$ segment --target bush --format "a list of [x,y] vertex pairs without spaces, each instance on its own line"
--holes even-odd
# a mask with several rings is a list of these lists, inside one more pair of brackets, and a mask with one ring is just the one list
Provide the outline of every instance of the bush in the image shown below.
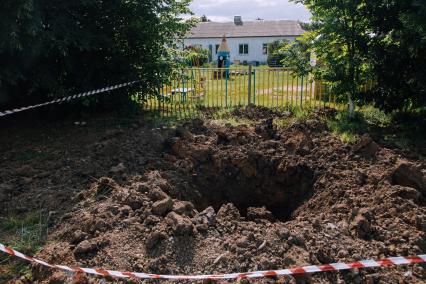
[[95,0],[79,1],[54,0],[50,1],[32,0],[5,0],[0,2],[0,58],[2,65],[0,72],[0,102],[10,106],[25,105],[46,100],[50,98],[63,96],[127,81],[140,80],[143,93],[150,92],[168,76],[175,63],[172,52],[177,43],[176,39],[183,38],[192,23],[182,21],[179,15],[187,13],[189,0],[180,1],[176,0],[159,1],[155,0],[125,1],[99,1]]

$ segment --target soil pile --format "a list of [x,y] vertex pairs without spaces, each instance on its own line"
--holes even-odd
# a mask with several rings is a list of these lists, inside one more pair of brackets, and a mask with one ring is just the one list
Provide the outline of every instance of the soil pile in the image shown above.
[[[388,149],[382,148],[366,135],[357,145],[345,145],[328,131],[319,118],[278,130],[271,119],[266,119],[253,127],[244,125],[234,126],[196,119],[171,130],[149,130],[137,127],[91,144],[89,158],[93,160],[91,179],[76,192],[68,205],[69,213],[59,214],[49,237],[50,241],[38,256],[52,263],[164,274],[201,274],[239,272],[285,268],[302,265],[352,261],[398,255],[414,255],[426,252],[425,161],[410,161]],[[416,266],[331,272],[293,278],[266,279],[243,281],[257,283],[347,283],[424,283],[426,272],[421,264]],[[36,283],[61,283],[71,279],[65,273],[35,268]],[[102,283],[101,279],[80,277],[76,283]]]

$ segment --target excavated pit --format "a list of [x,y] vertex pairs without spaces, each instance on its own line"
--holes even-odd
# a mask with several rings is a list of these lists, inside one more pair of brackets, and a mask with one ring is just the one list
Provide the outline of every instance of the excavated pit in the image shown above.
[[293,213],[301,204],[312,196],[315,181],[314,171],[295,155],[287,154],[273,125],[271,120],[267,120],[254,128],[245,126],[218,128],[208,132],[202,121],[194,121],[176,129],[176,136],[168,141],[167,146],[168,151],[182,161],[182,166],[187,167],[191,177],[192,190],[184,192],[187,199],[190,194],[190,199],[199,211],[211,206],[217,211],[223,204],[232,203],[239,209],[241,215],[247,216],[250,207],[264,207],[273,214],[273,219],[284,220],[290,219]]
[[[288,220],[292,218],[292,214],[303,202],[311,197],[313,192],[314,176],[313,171],[305,165],[296,165],[287,168],[281,173],[274,172],[249,178],[245,177],[237,168],[230,166],[225,166],[223,170],[219,175],[197,174],[195,182],[199,197],[193,201],[199,211],[211,206],[217,210],[224,204],[231,203],[235,205],[239,210],[242,216],[256,218],[256,209],[251,209],[248,215],[248,208],[259,208],[264,207],[273,214],[272,218],[265,216],[269,219],[277,219],[283,221]],[[265,210],[264,212],[258,214],[265,214]]]
[[196,122],[177,128],[175,137],[168,141],[166,150],[179,159],[180,167],[188,169],[191,190],[183,190],[184,194],[179,198],[190,198],[199,211],[211,206],[217,211],[224,204],[231,203],[235,205],[243,216],[249,217],[249,208],[265,208],[273,214],[273,219],[288,220],[292,217],[292,213],[306,200],[312,196],[315,181],[314,172],[298,155],[286,154],[286,150],[281,147],[281,143],[271,120],[267,120],[254,129],[246,126],[218,128],[208,132],[202,122]]

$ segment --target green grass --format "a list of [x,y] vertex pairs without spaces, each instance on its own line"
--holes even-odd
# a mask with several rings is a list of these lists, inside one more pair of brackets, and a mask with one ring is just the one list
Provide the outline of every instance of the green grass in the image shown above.
[[377,109],[372,106],[364,106],[358,109],[361,114],[362,112],[365,122],[371,125],[375,125],[381,127],[387,127],[391,125],[392,121],[392,115],[387,114]]
[[403,114],[399,113],[387,114],[371,106],[365,106],[358,108],[353,118],[349,118],[347,111],[340,111],[335,118],[327,119],[327,124],[330,130],[339,135],[341,140],[345,143],[355,143],[360,135],[367,133],[371,136],[378,142],[389,147],[395,147],[405,151],[419,154],[423,157],[426,153],[424,153],[426,138],[426,111],[417,111]]
[[[48,231],[48,217],[43,212],[35,212],[22,217],[10,217],[3,219],[0,223],[0,242],[18,251],[31,256],[37,253],[45,242]],[[31,280],[31,266],[27,263],[20,261],[8,256],[4,257],[0,257],[0,280],[5,280],[12,279],[18,276],[25,276],[26,278]]]
[[[295,75],[292,71],[287,69],[255,68],[256,73],[251,76],[251,97],[248,96],[249,90],[249,78],[248,74],[242,75],[231,75],[230,79],[214,79],[214,73],[219,69],[195,69],[187,71],[186,75],[187,80],[174,81],[170,86],[165,86],[160,92],[162,95],[158,98],[149,98],[144,105],[145,109],[162,109],[174,113],[184,112],[193,107],[190,105],[209,107],[215,107],[226,108],[238,106],[245,106],[251,103],[261,106],[280,108],[301,107],[312,107],[325,105],[330,106],[334,103],[333,99],[329,100],[328,96],[314,92],[315,84],[308,78],[302,78]],[[170,96],[171,91],[179,88],[195,90],[185,95],[175,94]],[[241,71],[242,72],[247,72],[247,67],[239,67],[231,67],[231,72]]]
[[340,139],[343,143],[350,144],[356,143],[358,140],[358,136],[356,134],[349,132],[344,132],[340,134]]
[[36,253],[43,243],[44,243],[48,228],[47,224],[48,220],[47,216],[40,212],[36,212],[38,213],[33,213],[23,217],[23,218],[14,217],[10,217],[5,219],[0,223],[0,227],[2,232],[0,236],[2,239],[6,236],[10,238],[9,240],[5,240],[6,244],[24,253],[32,254]]
[[335,118],[328,119],[327,122],[328,128],[333,132],[340,137],[341,141],[345,143],[356,143],[358,135],[369,132],[369,126],[361,112],[356,112],[352,119],[346,111],[339,111]]

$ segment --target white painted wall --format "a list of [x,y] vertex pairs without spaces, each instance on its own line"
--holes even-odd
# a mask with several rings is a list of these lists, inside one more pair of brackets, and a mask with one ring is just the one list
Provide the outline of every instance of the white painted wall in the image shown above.
[[[266,63],[268,55],[263,55],[263,44],[268,44],[273,42],[277,40],[285,40],[294,41],[296,37],[287,37],[257,37],[235,38],[227,38],[228,44],[231,50],[231,61],[240,60],[241,62],[246,61],[250,62],[253,61],[258,61],[262,63]],[[184,39],[184,46],[195,45],[202,45],[203,48],[209,50],[209,45],[213,45],[213,52],[212,54],[213,60],[217,60],[217,56],[215,52],[215,46],[221,43],[222,38],[195,39],[191,38],[192,39]],[[249,44],[249,54],[245,55],[239,55],[239,44]]]

